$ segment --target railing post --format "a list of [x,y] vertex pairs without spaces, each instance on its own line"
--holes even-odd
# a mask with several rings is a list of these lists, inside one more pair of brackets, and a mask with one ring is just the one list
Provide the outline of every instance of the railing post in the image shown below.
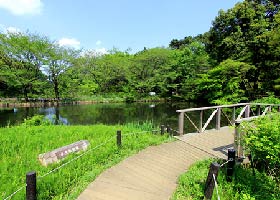
[[249,118],[250,116],[250,105],[247,105],[246,107],[245,114],[245,118]]
[[235,134],[234,139],[235,137],[234,143],[234,147],[237,153],[238,160],[239,159],[244,158],[244,154],[243,147],[241,140],[241,139],[243,136],[243,134],[238,131],[240,123],[241,122],[236,122],[235,130]]
[[227,172],[227,178],[226,178],[228,182],[231,182],[232,181],[233,171],[234,173],[235,157],[235,150],[233,149],[228,149],[228,157]]
[[234,150],[235,148],[237,155],[236,153],[237,157],[239,153],[239,134],[238,130],[240,123],[241,122],[235,122],[235,126],[234,139]]
[[184,112],[180,112],[179,116],[179,120],[178,120],[179,122],[178,127],[179,125],[178,130],[179,128],[178,132],[179,130],[179,135],[182,136],[184,132]]
[[218,110],[216,114],[216,129],[219,130],[221,126],[221,108],[218,108]]
[[26,200],[35,200],[37,199],[36,180],[36,173],[35,171],[31,171],[26,174]]
[[199,124],[199,132],[201,133],[202,132],[203,124],[203,110],[201,110],[200,113],[200,117],[199,121],[200,119]]
[[218,173],[220,166],[218,163],[211,163],[207,178],[205,185],[205,188],[204,193],[205,199],[210,200],[212,198],[213,190],[214,190],[215,184],[213,176],[213,174],[216,178],[217,180],[218,174]]
[[166,127],[166,131],[170,136],[171,134],[171,129],[170,125],[167,125]]
[[233,106],[232,119],[232,123],[234,126],[235,122],[236,112],[236,108],[234,107]]
[[161,125],[161,135],[163,135],[165,131],[165,126],[163,125]]
[[122,143],[121,138],[121,132],[119,129],[117,132],[117,146],[120,147],[121,147]]
[[261,114],[261,109],[260,105],[257,105],[257,116],[260,116]]

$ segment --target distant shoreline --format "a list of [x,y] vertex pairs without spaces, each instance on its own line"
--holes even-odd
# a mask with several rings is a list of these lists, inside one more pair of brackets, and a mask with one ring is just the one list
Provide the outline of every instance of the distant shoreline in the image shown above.
[[[0,102],[0,108],[6,108],[25,107],[47,107],[63,105],[84,105],[89,104],[108,103],[126,103],[125,100],[121,101],[111,100],[104,100],[100,101],[94,100],[77,100],[75,101],[43,101],[25,102]],[[158,100],[137,100],[134,102],[164,102],[167,101],[162,99],[160,100],[156,99]]]

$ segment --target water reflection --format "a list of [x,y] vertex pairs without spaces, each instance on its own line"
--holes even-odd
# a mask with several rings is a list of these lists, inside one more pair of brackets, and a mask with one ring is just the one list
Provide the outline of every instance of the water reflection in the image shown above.
[[[134,103],[130,104],[122,103],[115,103],[113,104],[102,104],[80,105],[71,105],[55,107],[37,108],[17,108],[17,113],[12,110],[0,110],[0,126],[5,126],[8,124],[12,125],[21,123],[24,119],[24,118],[31,117],[37,114],[43,115],[47,118],[52,120],[56,124],[60,123],[74,125],[79,124],[83,125],[98,124],[109,124],[107,125],[122,124],[136,122],[141,123],[149,121],[158,126],[162,124],[169,124],[172,128],[177,129],[178,119],[177,109],[180,109],[194,107],[198,107],[198,105],[189,103]],[[196,113],[189,113],[194,119],[198,118]],[[186,123],[186,127],[190,125]]]
[[39,112],[42,114],[44,114],[46,119],[50,120],[53,124],[57,125],[59,124],[70,125],[67,118],[63,117],[60,115],[60,111],[59,107],[52,107],[48,108],[40,108]]

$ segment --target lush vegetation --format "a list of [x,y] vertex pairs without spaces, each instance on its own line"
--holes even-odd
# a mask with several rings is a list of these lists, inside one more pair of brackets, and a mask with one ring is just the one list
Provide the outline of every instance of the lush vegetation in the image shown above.
[[[280,198],[280,187],[279,183],[275,182],[272,178],[263,173],[257,171],[253,172],[252,168],[248,168],[238,165],[240,166],[236,166],[235,171],[232,182],[226,182],[226,169],[224,165],[219,171],[217,182],[218,182],[218,191],[220,199],[227,200],[261,200],[265,199],[268,200],[276,200]],[[207,160],[205,161],[200,161],[191,166],[188,171],[184,174],[180,176],[179,181],[179,185],[176,191],[173,195],[172,200],[178,200],[189,199],[198,200],[203,199],[204,195],[204,191],[205,183],[209,169],[210,164],[214,160]],[[217,199],[217,194],[215,189],[213,192],[213,199]]]
[[[0,141],[1,145],[0,154],[0,169],[1,173],[0,198],[4,198],[11,194],[25,184],[25,176],[27,172],[35,170],[38,178],[37,182],[38,186],[38,199],[75,199],[80,192],[98,175],[104,170],[119,162],[130,155],[150,145],[155,145],[170,140],[168,136],[164,135],[156,135],[151,133],[152,125],[148,123],[144,124],[128,124],[124,126],[107,126],[103,125],[83,126],[69,126],[51,125],[41,117],[37,116],[29,120],[26,120],[22,125],[18,126],[4,128],[0,128]],[[38,155],[63,146],[80,140],[88,140],[90,143],[88,153],[68,164],[56,171],[42,178],[49,171],[67,162],[81,154],[81,153],[70,155],[59,163],[50,165],[47,167],[41,166],[38,160]],[[122,130],[123,135],[122,148],[116,146],[116,130]],[[23,190],[15,195],[13,199],[23,199],[25,191]],[[106,145],[95,148],[107,141]]]
[[252,163],[254,167],[263,172],[264,172],[273,177],[280,183],[280,114],[273,114],[268,116],[256,119],[252,122],[248,123],[242,123],[241,131],[245,133],[244,139],[244,143],[248,150],[251,156]]
[[[236,165],[232,182],[226,182],[226,169],[224,165],[219,172],[218,179],[218,190],[221,199],[242,200],[259,200],[266,199],[273,200],[280,199],[280,136],[280,114],[274,113],[266,116],[261,117],[249,122],[242,122],[240,130],[244,135],[243,142],[246,149],[246,155],[249,155],[250,161],[248,165]],[[179,186],[173,196],[173,199],[202,199],[204,195],[204,191],[205,183],[210,164],[214,160],[209,160],[205,161],[199,162],[193,166],[184,174],[179,178]],[[271,96],[260,100],[260,102],[271,103],[279,103],[279,99]],[[213,192],[213,198],[216,199],[216,191]],[[221,163],[223,161],[217,161]]]
[[254,100],[270,92],[279,95],[280,83],[279,57],[280,53],[280,26],[279,1],[265,0],[244,0],[227,11],[221,10],[213,21],[209,31],[194,37],[187,36],[183,39],[173,39],[168,47],[148,49],[132,54],[114,49],[107,54],[99,54],[93,51],[79,51],[59,46],[57,42],[51,40],[47,37],[30,33],[0,33],[0,97],[34,98],[41,98],[48,97],[57,99],[62,98],[94,99],[94,96],[105,95],[117,95],[129,101],[149,96],[149,92],[155,92],[158,98],[195,101],[202,100],[212,103],[220,104]]

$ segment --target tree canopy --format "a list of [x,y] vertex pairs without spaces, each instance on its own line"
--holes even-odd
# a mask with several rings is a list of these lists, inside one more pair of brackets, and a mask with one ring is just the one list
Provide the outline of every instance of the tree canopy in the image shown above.
[[150,92],[154,92],[159,97],[171,99],[193,101],[204,101],[217,104],[253,100],[268,93],[280,94],[280,70],[279,66],[280,46],[280,18],[279,9],[280,1],[272,0],[246,0],[238,3],[231,9],[219,11],[208,32],[193,36],[187,36],[182,39],[173,39],[167,48],[159,47],[148,49],[132,54],[114,49],[105,54],[97,54],[91,51],[78,51],[60,46],[55,41],[51,41],[48,37],[29,33],[0,33],[0,97],[21,97],[25,98],[52,97],[58,99],[66,97],[77,98],[102,94],[117,94],[123,96],[132,96],[136,98],[148,97]]

